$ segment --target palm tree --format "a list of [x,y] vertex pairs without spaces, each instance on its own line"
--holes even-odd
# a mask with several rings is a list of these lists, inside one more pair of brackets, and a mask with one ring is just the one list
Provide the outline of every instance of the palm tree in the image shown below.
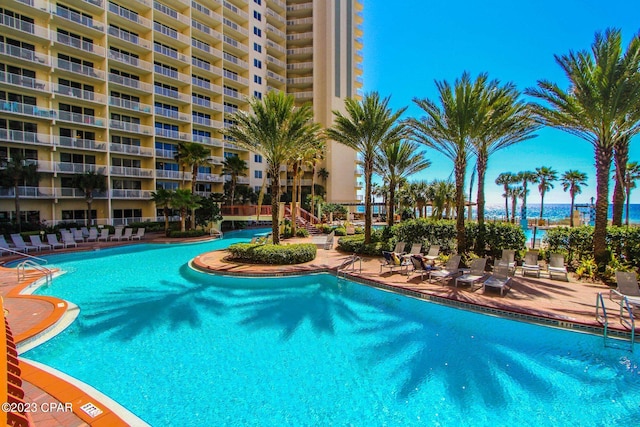
[[440,152],[453,161],[455,180],[457,247],[458,252],[462,253],[466,248],[464,218],[465,197],[464,193],[465,177],[469,152],[472,141],[481,136],[481,131],[486,111],[485,107],[492,92],[497,86],[497,81],[488,82],[488,74],[480,74],[473,83],[469,74],[465,72],[460,79],[456,79],[453,87],[446,81],[435,82],[439,95],[440,106],[428,99],[414,99],[415,103],[426,113],[426,117],[419,120],[411,118],[409,122],[414,140]]
[[12,188],[14,192],[14,202],[16,217],[16,224],[19,233],[21,229],[20,190],[20,186],[28,185],[37,187],[40,178],[37,161],[25,158],[21,152],[15,151],[11,151],[11,159],[2,159],[1,163],[4,169],[0,170],[0,186],[7,188]]
[[371,189],[374,166],[375,153],[386,143],[400,139],[405,135],[405,126],[396,122],[406,109],[402,108],[394,113],[388,106],[390,97],[381,100],[377,92],[366,94],[361,101],[349,98],[345,100],[346,116],[339,111],[334,111],[334,126],[327,130],[328,137],[353,149],[359,153],[362,159],[365,181],[365,220],[364,241],[367,245],[371,240]]
[[565,91],[556,84],[546,80],[538,81],[537,87],[528,89],[527,93],[542,100],[544,105],[536,105],[536,112],[543,123],[560,129],[586,140],[594,147],[596,164],[597,199],[595,209],[595,227],[593,237],[594,256],[599,265],[603,266],[608,260],[606,233],[609,196],[609,176],[615,144],[624,138],[630,138],[639,132],[638,119],[640,100],[640,79],[637,74],[640,64],[640,36],[634,35],[625,52],[623,49],[621,33],[618,29],[607,29],[603,34],[597,32],[590,52],[586,50],[556,57],[556,61],[564,71],[569,81],[569,89]]
[[[183,171],[188,167],[191,171],[191,191],[192,195],[195,195],[198,171],[200,166],[209,163],[210,151],[207,147],[199,143],[186,141],[180,143],[175,157],[178,162],[183,165]],[[191,220],[191,229],[195,228],[195,213],[192,211]]]
[[450,181],[440,180],[434,180],[431,184],[431,189],[428,193],[432,204],[432,218],[438,219],[442,219],[446,211],[448,218],[448,214],[451,204],[455,203],[455,184]]
[[582,192],[581,186],[586,185],[587,175],[584,173],[577,170],[568,170],[560,177],[564,192],[569,191],[571,199],[570,216],[570,226],[574,228],[574,223],[573,214],[575,202],[575,196]]
[[179,210],[180,214],[181,226],[181,231],[185,233],[186,229],[185,223],[187,210],[196,211],[194,210],[200,207],[198,202],[199,196],[193,194],[187,189],[177,189],[172,193],[172,197],[170,203],[174,208]]
[[614,188],[612,200],[613,207],[612,212],[612,226],[622,226],[622,218],[626,192],[625,178],[626,170],[629,159],[629,137],[625,136],[617,140],[614,146],[614,152],[613,156],[614,164]]
[[428,201],[427,194],[429,184],[425,181],[418,181],[410,183],[410,192],[414,195],[415,199],[415,206],[414,210],[418,210],[418,216],[422,217],[426,216],[426,206]]
[[330,173],[328,172],[326,168],[322,167],[324,168],[320,168],[317,172],[318,177],[325,183],[328,178]]
[[526,199],[529,191],[527,187],[528,187],[528,183],[537,183],[537,177],[535,173],[531,171],[524,171],[519,173],[518,173],[517,177],[520,182],[522,182],[522,195],[521,222],[526,220],[527,216],[527,204]]
[[[509,193],[510,184],[515,183],[516,176],[510,172],[505,172],[500,174],[499,174],[495,181],[496,185],[502,185],[504,190],[503,196],[505,199],[505,205],[506,221],[509,222],[509,216],[508,201],[510,196]],[[513,212],[513,216],[515,217],[515,212]]]
[[308,103],[296,108],[293,96],[277,91],[270,91],[262,100],[254,97],[249,102],[252,112],[238,111],[231,116],[236,124],[224,131],[226,135],[234,139],[238,145],[251,151],[262,154],[267,162],[267,168],[271,178],[272,225],[273,243],[279,245],[279,225],[280,171],[281,165],[286,164],[296,148],[313,144],[318,139],[319,125],[313,123],[313,113]]
[[168,236],[169,232],[169,216],[170,210],[169,208],[173,199],[173,191],[168,190],[163,188],[158,188],[156,191],[151,193],[152,200],[158,208],[162,208],[164,216],[165,222],[165,236]]
[[88,171],[74,177],[74,184],[76,188],[84,192],[88,209],[87,211],[88,225],[91,225],[92,221],[91,215],[93,198],[94,198],[94,192],[104,192],[106,189],[106,177],[102,173],[93,171]]
[[398,140],[389,141],[382,146],[380,151],[375,153],[374,162],[374,170],[389,186],[389,200],[388,225],[391,227],[394,223],[394,212],[396,200],[395,196],[396,190],[401,180],[405,179],[409,176],[419,172],[430,166],[431,162],[423,158],[423,154],[418,151],[418,144],[413,142],[397,139]]
[[553,182],[558,179],[557,175],[557,171],[553,170],[551,167],[542,167],[536,168],[536,180],[539,184],[538,189],[541,195],[541,201],[540,214],[539,219],[542,220],[543,216],[544,203],[544,199],[545,193],[554,187]]
[[637,162],[632,162],[627,164],[625,176],[625,185],[626,199],[626,218],[625,223],[628,228],[629,225],[629,213],[630,195],[631,189],[636,188],[636,182],[640,177],[640,164]]
[[315,145],[312,146],[307,152],[305,157],[305,161],[311,168],[312,175],[311,192],[311,198],[312,202],[310,208],[311,208],[310,212],[313,217],[315,214],[315,207],[313,201],[315,198],[316,170],[318,163],[323,160],[325,155],[326,143],[324,139],[320,138]]
[[511,197],[512,201],[512,223],[515,223],[516,217],[515,213],[517,205],[517,200],[520,198],[525,199],[526,195],[524,188],[520,186],[515,187],[509,187],[507,194]]
[[227,176],[227,175],[231,177],[230,184],[230,203],[233,207],[235,199],[235,192],[237,184],[238,177],[243,176],[247,176],[248,167],[246,161],[242,160],[239,156],[235,155],[227,158],[223,161],[221,176]]

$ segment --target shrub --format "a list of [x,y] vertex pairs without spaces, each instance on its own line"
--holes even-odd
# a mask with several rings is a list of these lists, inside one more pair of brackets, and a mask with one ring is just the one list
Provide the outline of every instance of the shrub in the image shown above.
[[309,235],[309,233],[307,229],[303,228],[298,228],[296,231],[296,236],[299,237],[308,237]]
[[170,232],[169,235],[170,238],[181,238],[200,237],[208,234],[203,230],[199,229],[195,229],[193,230],[188,230],[183,232],[181,231],[175,231],[175,230]]
[[265,245],[246,243],[237,243],[228,247],[232,259],[250,263],[262,264],[283,265],[297,264],[312,261],[316,255],[316,245],[307,243],[301,244],[282,245],[264,244]]
[[346,228],[342,226],[338,227],[337,227],[332,231],[334,231],[336,236],[346,236]]
[[344,252],[355,253],[374,256],[380,256],[383,250],[388,251],[393,250],[394,244],[393,240],[385,240],[381,239],[381,234],[377,233],[372,233],[372,242],[366,245],[364,243],[364,235],[357,235],[341,237],[338,241],[337,249]]

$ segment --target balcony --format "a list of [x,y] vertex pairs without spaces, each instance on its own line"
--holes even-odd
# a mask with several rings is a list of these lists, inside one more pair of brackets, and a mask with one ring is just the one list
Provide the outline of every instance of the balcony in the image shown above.
[[47,146],[51,146],[50,134],[37,133],[20,131],[16,130],[0,129],[0,140],[6,142],[12,142],[24,144],[40,145]]
[[221,165],[224,163],[225,159],[224,157],[220,156],[210,156],[208,159],[208,161],[212,164],[217,165]]
[[29,13],[33,13],[46,14],[48,18],[50,14],[48,5],[48,1],[44,0],[17,0],[24,5],[32,8],[28,10]]
[[286,40],[286,35],[285,33],[274,26],[268,23],[266,27],[267,31],[267,37],[269,37],[275,40],[282,41]]
[[292,71],[300,70],[305,71],[309,71],[313,70],[313,62],[304,62],[300,63],[290,63],[286,65],[287,70]]
[[287,12],[293,13],[298,12],[308,12],[312,11],[313,7],[313,3],[311,2],[307,2],[309,3],[295,4],[287,5],[286,10],[287,8]]
[[158,44],[154,44],[154,51],[158,54],[162,55],[167,58],[178,61],[185,64],[189,64],[189,57],[186,55],[177,51]]
[[[85,194],[82,190],[75,188],[62,187],[60,188],[54,188],[56,198],[85,198]],[[103,192],[93,191],[93,199],[103,199],[107,197],[107,193]]]
[[[156,40],[161,41],[161,39],[168,40],[173,45],[176,41],[183,46],[181,47],[186,47],[190,45],[191,41],[190,37],[178,32],[172,28],[170,28],[158,22],[154,22],[154,30],[159,33],[155,38]],[[163,34],[166,37],[162,37]]]
[[300,29],[312,26],[313,22],[313,18],[311,17],[306,17],[308,18],[290,19],[286,21],[288,29],[291,30],[300,30]]
[[81,100],[89,102],[104,104],[105,100],[105,95],[68,86],[57,84],[54,83],[54,92],[58,95]]
[[237,20],[238,20],[244,23],[245,22],[249,20],[249,15],[245,12],[244,11],[239,9],[235,6],[227,1],[223,0],[223,5],[226,10],[233,12],[233,14],[235,14]]
[[109,82],[115,84],[131,89],[135,90],[137,92],[147,94],[151,93],[153,89],[153,85],[146,83],[133,79],[126,77],[121,76],[113,73],[109,73]]
[[138,70],[152,71],[154,65],[149,62],[142,60],[133,56],[114,51],[109,49],[108,55],[108,59],[116,61],[128,65]]
[[115,22],[122,21],[127,25],[135,24],[136,30],[148,29],[152,27],[152,23],[149,19],[142,17],[136,13],[132,12],[117,5],[113,3],[109,2],[108,5],[108,11],[113,14],[122,19],[115,19]]
[[113,153],[121,153],[142,156],[148,157],[152,157],[155,151],[151,148],[134,145],[122,144],[114,143],[110,143],[110,151]]
[[111,130],[115,130],[132,133],[146,135],[153,135],[153,128],[150,126],[143,125],[136,123],[127,122],[116,120],[111,119],[109,122],[109,127]]
[[0,55],[12,57],[10,58],[15,59],[33,64],[49,67],[51,62],[50,63],[50,58],[47,54],[43,54],[37,53],[32,50],[26,49],[0,42]]
[[190,122],[190,118],[188,114],[182,113],[178,111],[173,110],[155,106],[155,115],[163,117],[186,122]]
[[54,10],[52,10],[52,14],[61,18],[71,23],[75,24],[79,24],[81,27],[91,31],[93,33],[104,33],[104,26],[102,23],[94,21],[93,18],[82,15],[74,11],[68,10],[61,8],[57,8]]
[[111,175],[119,176],[136,177],[153,178],[153,169],[147,169],[131,167],[111,166],[110,171]]
[[172,159],[176,159],[175,158],[177,154],[177,150],[178,149],[174,150],[156,149],[158,148],[155,149],[155,154],[156,158]]
[[21,103],[13,101],[8,101],[4,100],[0,102],[0,112],[32,117],[48,119],[55,119],[55,110],[48,109],[29,104]]
[[212,127],[212,123],[216,123],[218,128],[221,124],[222,123],[218,121],[212,121],[211,118],[204,117],[196,115],[193,115],[192,118],[194,124],[208,127]]
[[224,88],[224,94],[227,98],[228,97],[241,101],[245,100],[244,99],[240,93],[238,91],[227,88]]
[[147,200],[152,198],[151,191],[147,190],[122,189],[121,189],[114,189],[110,191],[111,199],[142,199]]
[[310,77],[287,78],[287,85],[294,86],[307,86],[312,84],[313,82],[313,77],[309,76]]
[[300,48],[296,48],[288,49],[287,50],[286,52],[288,56],[292,57],[311,56],[313,53],[313,47],[304,47]]
[[[46,198],[54,198],[55,192],[53,188],[49,187],[35,187],[22,186],[18,187],[18,196],[23,199]],[[10,187],[8,188],[0,188],[0,198],[15,198],[15,187]]]
[[[223,177],[220,176],[216,174],[201,173],[197,173],[197,181],[206,182],[214,182],[218,183],[223,182]],[[240,183],[240,178],[242,177],[238,177],[238,183]]]
[[[192,18],[192,28],[202,33],[212,40],[217,41],[222,40],[222,34],[210,27]],[[219,22],[223,19],[220,17]]]
[[203,136],[201,135],[192,135],[193,141],[193,142],[197,142],[208,146],[219,147],[223,147],[223,142],[220,140],[215,138]]
[[269,7],[271,7],[278,10],[278,11],[283,12],[286,10],[286,5],[284,1],[280,0],[270,0],[269,3]]
[[54,136],[54,145],[56,146],[93,151],[106,151],[106,141],[97,141],[88,139],[68,137],[62,136]]
[[240,26],[234,22],[228,19],[223,17],[223,25],[224,23],[226,29],[234,31],[244,36],[248,37],[250,32],[246,29]]
[[267,55],[267,64],[268,66],[272,65],[276,68],[282,70],[286,69],[287,65],[285,62],[278,59],[270,55]]
[[169,89],[159,86],[154,86],[154,94],[168,98],[169,98],[173,101],[180,101],[183,103],[190,103],[191,99],[191,96],[187,94],[175,91],[176,90]]
[[235,73],[225,70],[224,70],[223,74],[224,78],[231,80],[240,84],[244,86],[248,86],[250,81],[246,78],[242,77]]
[[139,48],[139,50],[144,50],[148,51],[151,50],[151,42],[129,32],[126,32],[114,27],[109,27],[108,32],[109,36],[116,38],[121,41],[125,42],[127,46],[130,50],[132,46],[135,50],[135,48]]
[[209,109],[217,111],[222,111],[222,108],[219,103],[193,96],[192,98],[192,102],[194,106],[198,106]]
[[181,140],[183,141],[187,141],[191,140],[191,134],[184,132],[174,131],[174,130],[158,128],[156,126],[155,131],[155,135],[158,137]]
[[271,40],[267,39],[266,43],[268,51],[275,51],[277,55],[278,54],[282,54],[282,55],[286,54],[286,50],[284,47],[277,43]]
[[70,47],[74,51],[79,50],[87,54],[97,57],[103,57],[105,53],[105,49],[102,47],[89,42],[84,41],[80,39],[68,36],[64,34],[56,33],[56,40],[59,44]]
[[285,77],[282,76],[273,72],[273,71],[268,70],[267,73],[267,79],[271,79],[283,84],[287,82],[286,81]]
[[245,70],[249,69],[249,66],[247,62],[236,57],[224,51],[223,55],[223,59],[228,62],[232,64],[236,65],[242,69]]
[[305,91],[301,92],[289,92],[288,94],[292,95],[293,96],[295,100],[299,101],[306,100],[311,100],[313,97],[313,92],[311,91]]
[[178,26],[182,29],[188,28],[190,25],[190,19],[186,16],[163,4],[156,1],[155,0],[153,6],[156,11],[160,12],[160,14],[155,13],[154,18],[161,19],[166,22],[173,26]]
[[188,85],[191,79],[189,75],[185,74],[157,64],[154,64],[154,68],[156,75],[161,75]]
[[[175,179],[183,179],[183,174],[181,171],[163,170],[156,169],[155,174],[156,178]],[[187,179],[185,175],[184,179]]]
[[[55,162],[55,171],[59,173],[65,173],[80,174],[88,172],[105,173],[106,167],[105,165],[87,164],[79,163]],[[38,162],[40,170],[40,164],[43,162]]]
[[104,127],[104,123],[103,119],[90,115],[59,110],[57,114],[58,114],[58,120],[62,121],[91,126]]
[[49,91],[48,82],[46,81],[11,73],[0,71],[0,83],[4,83],[9,85],[36,90],[42,94],[43,94]]
[[132,111],[140,112],[148,114],[151,114],[151,105],[141,103],[124,99],[117,97],[109,96],[109,106],[125,109]]
[[104,80],[105,75],[104,71],[98,70],[92,67],[90,67],[73,62],[57,58],[55,60],[57,69],[67,71],[84,76],[99,80]]
[[201,60],[196,58],[192,58],[192,65],[195,67],[199,68],[217,76],[221,76],[222,74],[222,69],[218,67],[212,65]]
[[313,38],[313,33],[311,32],[303,32],[305,33],[301,33],[287,34],[286,38],[288,42],[304,42],[309,43]]
[[5,35],[16,34],[20,36],[27,34],[37,37],[44,40],[49,40],[49,31],[47,28],[3,14],[0,14],[0,28],[4,28]]
[[233,38],[223,34],[223,40],[225,44],[225,50],[240,52],[240,54],[248,54],[249,50],[248,46],[244,44]]

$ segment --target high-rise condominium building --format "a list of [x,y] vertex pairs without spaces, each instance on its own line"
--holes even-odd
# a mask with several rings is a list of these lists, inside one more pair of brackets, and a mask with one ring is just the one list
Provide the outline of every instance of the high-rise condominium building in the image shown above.
[[[91,170],[107,176],[107,191],[94,193],[91,217],[106,225],[157,218],[158,214],[150,194],[157,189],[191,188],[191,175],[175,159],[180,142],[198,141],[210,151],[209,164],[199,167],[196,191],[202,196],[223,192],[222,162],[230,156],[238,156],[249,165],[248,175],[238,180],[259,190],[265,175],[266,161],[258,154],[243,150],[219,132],[232,124],[229,114],[249,108],[247,99],[274,90],[292,93],[298,103],[311,102],[318,122],[327,127],[332,123],[332,110],[342,110],[345,97],[357,97],[362,86],[362,3],[358,0],[3,0],[0,4],[0,159],[24,158],[22,164],[38,164],[39,178],[20,181],[18,190],[23,220],[55,222],[86,219],[87,202],[74,177]],[[316,182],[326,187],[326,199],[335,202],[355,202],[358,176],[355,151],[330,141],[322,165],[330,173]],[[15,188],[0,187],[0,221],[13,218]],[[312,181],[308,171],[301,184],[308,187]]]

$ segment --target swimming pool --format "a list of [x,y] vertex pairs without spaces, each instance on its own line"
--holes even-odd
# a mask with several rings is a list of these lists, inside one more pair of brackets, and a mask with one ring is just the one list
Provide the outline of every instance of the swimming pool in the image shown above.
[[640,415],[640,376],[637,353],[603,347],[601,337],[580,334],[467,312],[390,293],[321,274],[291,278],[256,279],[213,276],[191,271],[185,264],[200,253],[237,239],[186,245],[137,245],[81,254],[51,256],[50,262],[68,271],[38,293],[57,296],[78,304],[82,310],[77,320],[60,335],[23,355],[28,358],[50,365],[99,389],[154,426],[179,425],[428,425],[633,425]]

